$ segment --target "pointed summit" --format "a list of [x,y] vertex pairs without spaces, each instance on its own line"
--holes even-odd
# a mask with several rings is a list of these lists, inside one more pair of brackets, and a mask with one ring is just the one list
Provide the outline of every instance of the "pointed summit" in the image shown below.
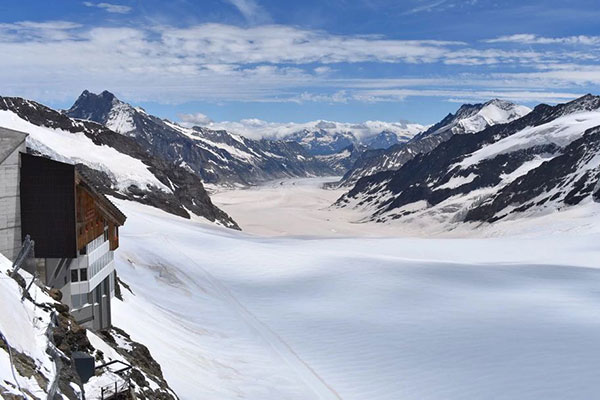
[[105,125],[112,130],[124,134],[135,130],[134,116],[136,111],[132,106],[117,99],[115,95],[109,91],[105,90],[99,94],[92,93],[85,89],[73,105],[66,113],[70,117],[79,119],[90,120]]

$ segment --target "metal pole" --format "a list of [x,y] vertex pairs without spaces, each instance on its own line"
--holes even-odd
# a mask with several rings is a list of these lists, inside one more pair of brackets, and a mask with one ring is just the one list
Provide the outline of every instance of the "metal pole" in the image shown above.
[[25,289],[22,296],[21,301],[23,301],[28,293],[35,280],[37,277],[37,271],[36,271],[33,276],[31,281]]

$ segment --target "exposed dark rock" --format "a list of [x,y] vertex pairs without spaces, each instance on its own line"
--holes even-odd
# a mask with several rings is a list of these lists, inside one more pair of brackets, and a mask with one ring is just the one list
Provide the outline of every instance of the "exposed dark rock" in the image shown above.
[[190,217],[188,210],[211,221],[216,221],[227,227],[239,229],[237,225],[225,212],[214,206],[205,190],[201,179],[194,173],[164,157],[159,153],[153,153],[143,146],[134,138],[119,134],[97,123],[90,121],[78,121],[38,103],[20,98],[0,97],[0,110],[8,110],[14,112],[21,118],[35,125],[58,129],[73,133],[83,133],[97,145],[105,145],[113,148],[122,153],[142,161],[162,184],[172,189],[173,193],[169,193],[153,188],[143,188],[131,187],[124,191],[116,190],[117,185],[106,173],[94,170],[84,165],[77,166],[102,193],[120,198],[128,199],[160,208],[166,211],[186,218]]
[[58,289],[54,288],[52,288],[48,290],[48,295],[53,299],[59,302],[62,300],[63,296],[62,292]]
[[368,151],[366,146],[358,146],[353,144],[334,154],[315,156],[322,162],[328,164],[332,171],[336,174],[343,174],[351,168],[364,152]]
[[345,174],[338,185],[345,186],[353,186],[360,178],[381,172],[398,169],[418,155],[427,153],[457,134],[463,134],[472,128],[463,126],[461,122],[474,116],[486,106],[493,105],[508,112],[508,117],[514,119],[523,114],[515,104],[495,99],[481,104],[466,104],[461,106],[455,114],[449,114],[439,122],[405,143],[396,144],[384,150],[372,150],[362,153],[355,163]]
[[585,164],[600,153],[600,126],[589,130],[579,139],[573,142],[565,148],[562,154],[544,163],[539,167],[520,177],[497,193],[490,202],[470,210],[464,220],[469,221],[491,221],[503,215],[497,215],[510,205],[520,206],[514,212],[523,212],[532,206],[532,201],[547,193],[556,193],[552,196],[537,204],[542,205],[549,201],[558,201],[568,205],[577,205],[585,198],[599,192],[594,192],[600,178],[600,170],[582,170]]
[[[146,346],[131,340],[130,336],[124,331],[113,326],[110,330],[101,331],[99,334],[104,341],[112,347],[134,367],[131,371],[131,379],[137,386],[135,390],[137,398],[150,400],[154,399],[167,400],[173,400],[178,399],[176,395],[170,388],[163,376],[161,367],[154,359]],[[159,389],[153,390],[147,380],[144,374],[158,384]],[[115,335],[119,336],[121,342],[127,343],[128,349],[118,345],[114,337]]]
[[71,108],[64,113],[70,117],[99,123],[115,130],[124,136],[135,139],[143,149],[153,154],[158,154],[171,165],[184,166],[207,183],[251,185],[273,179],[332,174],[331,169],[312,155],[299,144],[293,141],[267,140],[253,140],[232,134],[223,130],[215,130],[199,127],[188,129],[176,125],[171,122],[148,114],[143,110],[122,102],[109,92],[105,91],[98,95],[84,91]]
[[115,297],[120,300],[123,301],[121,286],[131,293],[132,294],[134,294],[132,290],[128,284],[124,282],[117,276],[116,271],[115,270],[115,284],[116,282],[115,289]]
[[[600,97],[587,95],[574,101],[556,106],[540,105],[527,115],[510,123],[491,126],[475,134],[456,134],[426,153],[419,154],[406,162],[397,170],[385,171],[359,179],[354,187],[336,203],[341,206],[352,202],[361,206],[369,205],[377,210],[371,219],[379,221],[390,218],[401,218],[406,214],[396,211],[407,204],[423,201],[429,206],[434,206],[455,196],[466,195],[480,189],[499,187],[498,192],[489,194],[487,198],[474,200],[466,214],[460,216],[467,221],[484,221],[493,222],[504,217],[498,214],[510,205],[515,213],[532,210],[536,206],[547,206],[549,201],[566,206],[580,203],[585,198],[597,192],[596,186],[600,176],[594,163],[589,171],[588,162],[600,152],[598,141],[598,129],[594,128],[582,133],[582,137],[563,148],[553,144],[535,145],[522,149],[501,153],[473,164],[457,165],[468,156],[483,147],[508,137],[528,127],[535,127],[572,113],[600,109]],[[504,176],[511,174],[527,162],[542,156],[551,159],[505,186],[499,185]],[[447,185],[453,180],[464,182],[457,185]]]
[[[49,382],[47,378],[38,369],[35,361],[27,355],[16,350],[15,348],[11,347],[10,351],[12,355],[13,365],[19,375],[29,378],[34,378],[41,388],[46,388]],[[8,352],[9,348],[3,340],[0,340],[0,347],[3,351]],[[23,397],[14,397],[18,399]]]

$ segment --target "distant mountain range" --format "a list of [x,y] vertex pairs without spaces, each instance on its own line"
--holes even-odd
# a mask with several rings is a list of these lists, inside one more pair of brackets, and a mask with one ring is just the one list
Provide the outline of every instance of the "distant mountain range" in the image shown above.
[[28,132],[29,151],[76,164],[104,193],[154,206],[187,218],[196,215],[225,226],[238,228],[237,224],[224,212],[212,204],[204,185],[248,186],[274,179],[346,174],[339,184],[350,190],[335,203],[336,207],[352,207],[366,211],[367,220],[382,222],[397,220],[419,223],[432,222],[448,229],[459,223],[484,223],[553,211],[589,201],[600,200],[600,97],[588,95],[568,103],[551,106],[542,104],[533,109],[496,99],[480,104],[466,104],[428,129],[412,124],[398,124],[395,131],[346,131],[340,123],[317,122],[315,128],[281,132],[278,136],[286,139],[251,139],[223,130],[184,126],[151,115],[118,99],[107,91],[97,94],[84,91],[71,108],[61,112],[22,98],[0,97],[0,126]]
[[211,123],[207,126],[211,129],[223,129],[249,137],[259,137],[274,140],[294,141],[300,144],[312,155],[329,155],[337,153],[353,145],[357,148],[384,149],[399,143],[404,143],[428,127],[406,121],[393,122],[369,121],[358,123],[346,123],[320,120],[306,123],[279,123],[269,122],[253,119],[236,122],[229,122]]
[[525,115],[531,111],[528,107],[515,104],[510,102],[495,99],[481,104],[464,104],[453,114],[449,114],[439,122],[405,142],[383,149],[364,152],[356,161],[354,165],[347,171],[340,183],[343,186],[352,186],[359,178],[379,172],[397,169],[418,154],[427,152],[433,149],[456,134],[474,133],[482,130],[489,126],[509,122]]
[[334,174],[334,172],[328,165],[319,161],[296,142],[276,140],[253,140],[222,130],[215,130],[199,127],[186,128],[170,121],[147,114],[143,109],[132,106],[117,99],[112,93],[105,91],[99,94],[84,91],[71,108],[65,111],[66,115],[72,118],[95,121],[124,136],[134,138],[146,150],[162,156],[169,162],[186,169],[200,177],[204,183],[220,185],[250,185],[274,179]]
[[[369,161],[374,167],[373,174],[365,173],[348,192],[336,202],[338,207],[352,207],[366,211],[369,220],[381,222],[396,220],[423,225],[429,223],[444,229],[466,222],[481,224],[542,214],[587,202],[600,201],[600,97],[587,95],[568,103],[552,106],[541,104],[531,111],[496,101],[474,106],[462,106],[455,115],[450,115],[402,148],[393,148],[377,155]],[[393,168],[380,161],[391,154],[401,154],[405,149],[412,150],[412,154],[401,160]],[[417,151],[412,145],[428,139],[426,150]]]

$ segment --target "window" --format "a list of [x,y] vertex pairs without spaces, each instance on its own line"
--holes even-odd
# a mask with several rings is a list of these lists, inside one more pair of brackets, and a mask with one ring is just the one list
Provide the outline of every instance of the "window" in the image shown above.
[[74,309],[77,309],[81,307],[82,306],[82,302],[84,299],[83,295],[76,294],[71,296],[71,301]]
[[87,269],[80,269],[80,280],[82,281],[86,281],[88,280],[87,273]]
[[73,269],[72,271],[71,269],[71,282],[78,282],[79,280],[78,271],[77,269]]

